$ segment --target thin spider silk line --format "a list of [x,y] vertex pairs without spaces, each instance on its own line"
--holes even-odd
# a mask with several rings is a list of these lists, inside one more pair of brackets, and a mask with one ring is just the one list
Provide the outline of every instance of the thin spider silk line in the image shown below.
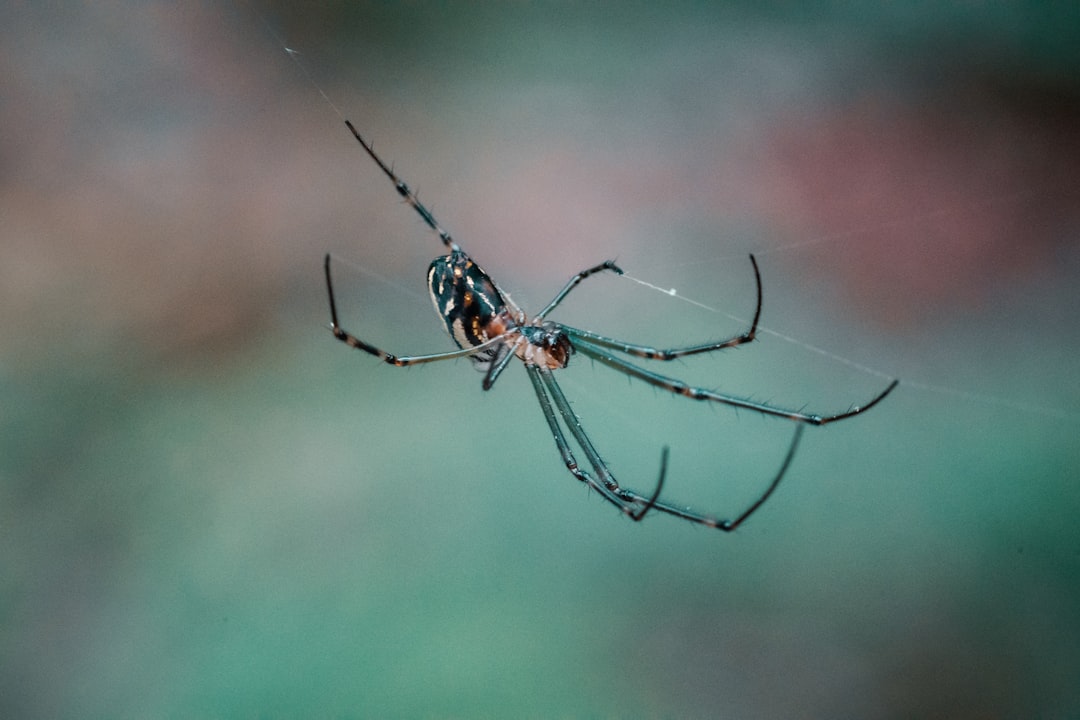
[[[889,380],[894,380],[894,376],[870,367],[767,327],[759,323],[756,329],[760,332],[771,335],[788,342],[870,375]],[[665,289],[624,272],[621,277],[632,281],[647,288],[683,301],[712,313],[719,314],[736,322],[748,325],[750,320],[710,306],[706,304],[679,294],[675,288]]]
[[300,59],[301,52],[289,46],[285,41],[275,30],[266,17],[256,9],[252,8],[252,12],[256,15],[266,31],[282,49],[299,69],[312,87],[318,92],[322,99],[338,116],[343,122],[347,119],[342,111],[331,99],[312,75],[305,64]]
[[331,253],[335,265],[341,265],[356,273],[372,279],[387,287],[392,289],[404,296],[423,301],[425,305],[430,303],[430,298],[426,292],[422,292],[409,285],[393,280],[387,275],[371,268],[364,264],[356,262],[348,258],[344,258],[335,253]]
[[[904,379],[900,379],[900,385],[915,390],[953,397],[969,401],[1062,420],[1080,421],[1080,413],[1032,403],[1017,402],[997,396],[957,389],[930,383]],[[885,379],[894,378],[890,374],[759,324],[758,331],[773,336],[866,374]],[[681,294],[674,288],[664,288],[624,272],[620,277],[659,293],[699,308],[728,318],[747,325],[749,320]],[[775,252],[786,247],[778,247],[766,252]],[[801,245],[816,241],[795,243]]]

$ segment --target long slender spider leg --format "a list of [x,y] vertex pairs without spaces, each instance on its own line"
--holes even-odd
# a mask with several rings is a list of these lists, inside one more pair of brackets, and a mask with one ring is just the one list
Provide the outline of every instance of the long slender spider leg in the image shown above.
[[397,191],[416,211],[424,221],[438,236],[444,245],[451,251],[457,251],[462,250],[448,233],[439,226],[432,213],[420,202],[415,194],[408,185],[397,176],[392,169],[374,152],[372,144],[364,140],[357,130],[349,120],[345,120],[346,126],[368,154],[391,180],[394,184]]
[[762,305],[762,286],[760,272],[755,258],[751,253],[750,258],[754,272],[756,287],[756,306],[751,326],[745,332],[724,340],[681,348],[661,349],[636,344],[610,338],[589,331],[567,326],[562,326],[573,338],[586,340],[596,345],[646,359],[665,361],[696,354],[716,351],[755,341]]
[[716,351],[745,344],[754,340],[754,335],[746,333],[724,340],[698,345],[680,348],[659,349],[648,346],[634,344],[600,335],[595,333],[570,326],[563,325],[564,330],[576,341],[583,340],[594,345],[649,360],[669,361],[691,355]]
[[519,335],[517,339],[511,344],[506,344],[495,361],[491,362],[489,365],[482,384],[482,388],[486,391],[491,389],[497,379],[501,374],[515,354],[517,349],[526,339]]
[[469,357],[506,341],[504,336],[497,336],[479,345],[460,350],[415,356],[398,356],[376,347],[345,331],[339,324],[331,276],[331,256],[327,253],[324,264],[331,316],[331,324],[330,328],[337,339],[354,348],[368,353],[390,364],[400,367],[410,365],[465,357]]
[[575,350],[622,373],[642,380],[650,384],[673,393],[697,400],[708,400],[765,414],[814,425],[822,425],[851,417],[870,409],[882,400],[899,384],[899,380],[894,380],[880,393],[866,404],[854,406],[848,411],[832,415],[822,415],[774,407],[767,404],[735,396],[691,386],[680,380],[646,370],[627,361],[609,354],[602,349],[579,338],[574,344]]
[[526,369],[540,406],[564,463],[571,474],[576,478],[598,492],[606,500],[620,509],[623,513],[633,517],[634,513],[628,502],[619,497],[605,484],[597,481],[592,475],[579,466],[566,438],[560,426],[544,385],[540,377],[541,371],[537,366],[527,365]]
[[[646,499],[638,493],[624,488],[619,485],[587,435],[572,407],[551,372],[544,368],[526,366],[534,369],[545,390],[554,402],[565,424],[583,451],[606,490],[619,499],[621,509],[634,521],[640,521],[650,509],[656,505],[665,480],[668,455],[667,447],[662,450],[661,468],[656,487],[651,497]],[[644,503],[638,510],[631,509],[631,505],[636,505]]]
[[623,275],[623,270],[617,266],[614,262],[609,260],[590,268],[580,272],[573,276],[543,310],[536,314],[534,320],[539,321],[543,320],[547,314],[556,308],[569,293],[572,290],[582,281],[590,276],[599,272],[610,270],[619,275]]
[[741,514],[735,520],[717,525],[718,529],[728,532],[735,530],[741,524],[762,505],[766,502],[778,486],[785,474],[793,459],[806,424],[798,424],[795,428],[794,437],[783,462],[778,472],[764,493]]
[[662,446],[661,459],[661,467],[659,477],[653,493],[645,503],[641,510],[635,514],[631,514],[631,518],[635,521],[640,521],[650,509],[654,508],[658,501],[664,485],[667,470],[669,454],[669,446]]
[[805,424],[798,424],[795,428],[794,435],[782,465],[765,491],[745,510],[733,520],[726,520],[694,512],[684,506],[679,506],[669,502],[660,501],[652,503],[653,507],[657,510],[686,520],[727,532],[733,531],[745,521],[768,500],[780,483],[794,458]]
[[[544,319],[545,315],[555,308],[582,280],[594,274],[610,270],[620,275],[624,272],[612,261],[606,261],[578,273],[570,279],[550,303],[539,313],[533,319],[532,323],[538,323]],[[496,380],[501,374],[524,339],[520,338],[514,344],[508,353],[504,354],[489,366],[483,382],[483,389],[488,390],[492,388]],[[500,291],[509,304],[509,296],[500,289]]]

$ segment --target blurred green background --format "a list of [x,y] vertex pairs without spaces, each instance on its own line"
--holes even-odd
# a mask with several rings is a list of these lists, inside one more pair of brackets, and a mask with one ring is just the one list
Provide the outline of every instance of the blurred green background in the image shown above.
[[[142,3],[7,5],[0,22],[0,717],[1074,717],[1080,713],[1080,322],[1080,51],[1076,5],[941,3],[398,4],[262,5]],[[346,348],[331,337],[320,263],[327,250],[337,256],[344,326],[401,354],[450,349],[424,291],[424,271],[441,248],[359,148],[304,71],[413,186],[457,239],[525,308],[539,309],[573,272],[612,257],[633,275],[705,304],[710,311],[612,276],[589,280],[558,311],[556,319],[645,344],[680,345],[737,333],[754,306],[748,251],[761,261],[767,329],[758,344],[662,368],[695,383],[824,414],[866,401],[894,374],[905,383],[870,414],[808,433],[786,481],[762,511],[730,537],[659,515],[633,525],[565,473],[524,373],[513,365],[489,394],[465,360],[399,371]],[[791,433],[789,423],[671,398],[579,359],[559,377],[615,474],[632,487],[651,489],[662,445],[673,448],[667,495],[719,515],[737,513],[776,471]],[[292,63],[274,36],[302,53]]]

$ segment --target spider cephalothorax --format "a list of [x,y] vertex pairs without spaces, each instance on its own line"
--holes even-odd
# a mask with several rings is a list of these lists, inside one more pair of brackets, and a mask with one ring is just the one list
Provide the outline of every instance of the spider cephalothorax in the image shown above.
[[[633,520],[640,520],[652,509],[724,531],[734,530],[765,502],[778,485],[792,461],[805,425],[822,425],[851,417],[876,405],[899,384],[896,379],[868,403],[831,416],[786,409],[720,392],[695,387],[631,363],[625,356],[658,361],[668,361],[690,355],[712,352],[754,341],[762,304],[761,278],[756,260],[750,255],[757,289],[757,301],[752,323],[746,332],[721,341],[669,349],[659,349],[614,339],[545,319],[582,280],[600,272],[623,273],[612,261],[603,262],[572,277],[555,297],[529,320],[489,276],[461,249],[410,189],[346,120],[346,125],[372,159],[392,181],[398,194],[410,204],[446,247],[449,254],[436,258],[429,267],[428,282],[432,303],[459,350],[411,357],[398,356],[380,349],[343,330],[339,324],[330,271],[330,255],[325,258],[325,273],[331,313],[331,329],[338,340],[397,366],[469,357],[484,374],[483,389],[490,389],[513,357],[522,361],[566,469]],[[660,473],[654,491],[648,496],[620,485],[596,450],[555,378],[554,372],[565,367],[574,352],[661,389],[696,400],[711,401],[797,422],[791,443],[778,472],[758,499],[732,520],[722,519],[659,499],[666,473],[668,450],[662,449]],[[592,469],[592,473],[579,466],[563,428],[568,430]]]
[[538,325],[527,325],[518,329],[524,341],[516,351],[516,355],[528,366],[537,366],[552,370],[566,367],[573,352],[573,346],[569,337],[558,324],[548,321]]

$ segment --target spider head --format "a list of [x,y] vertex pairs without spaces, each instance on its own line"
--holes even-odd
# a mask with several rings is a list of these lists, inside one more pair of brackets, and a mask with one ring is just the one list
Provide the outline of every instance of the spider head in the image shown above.
[[569,338],[559,325],[553,322],[545,322],[540,325],[529,325],[521,327],[520,331],[527,343],[517,349],[517,354],[526,364],[544,367],[551,370],[565,368],[574,350]]

